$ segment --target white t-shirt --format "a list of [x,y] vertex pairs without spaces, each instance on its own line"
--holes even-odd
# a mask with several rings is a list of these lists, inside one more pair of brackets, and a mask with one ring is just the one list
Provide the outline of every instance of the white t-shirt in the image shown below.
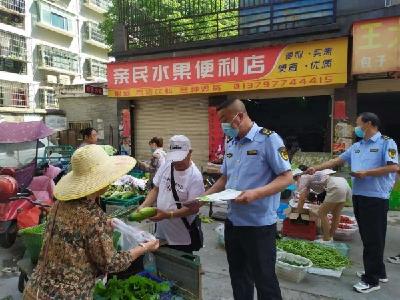
[[156,165],[152,167],[155,167],[156,171],[165,163],[166,155],[166,153],[162,148],[158,148],[154,151],[153,156],[156,160]]
[[[176,189],[180,202],[184,203],[186,201],[193,200],[205,192],[202,175],[202,174],[192,161],[191,167],[184,171],[180,171],[174,170],[174,176]],[[181,218],[165,219],[157,223],[157,230],[156,234],[159,239],[163,239],[167,241],[169,245],[190,245],[191,241],[188,231]],[[176,210],[177,208],[172,192],[171,185],[171,166],[170,162],[167,162],[158,170],[153,180],[154,185],[158,187],[159,191],[157,199],[157,208],[166,211]],[[186,217],[190,224],[194,221],[195,215]]]

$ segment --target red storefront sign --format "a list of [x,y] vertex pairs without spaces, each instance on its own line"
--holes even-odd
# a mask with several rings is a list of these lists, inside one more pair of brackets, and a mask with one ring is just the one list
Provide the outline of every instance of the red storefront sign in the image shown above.
[[109,97],[141,97],[146,96],[221,93],[222,92],[287,88],[344,83],[347,83],[347,38],[335,39],[288,45],[283,45],[235,51],[229,51],[210,54],[182,57],[140,61],[116,62],[107,65]]

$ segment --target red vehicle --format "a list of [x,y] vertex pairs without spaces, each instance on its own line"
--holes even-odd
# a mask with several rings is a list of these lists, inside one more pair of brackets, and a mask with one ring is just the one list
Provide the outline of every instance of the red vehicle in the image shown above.
[[[41,121],[15,123],[3,122],[0,123],[0,246],[7,248],[12,246],[16,238],[19,229],[35,225],[39,223],[39,219],[45,208],[52,204],[52,200],[51,177],[42,191],[38,187],[38,182],[42,182],[46,183],[46,181],[34,179],[35,172],[37,168],[37,155],[39,147],[43,145],[39,140],[52,134],[54,132]],[[48,199],[39,199],[34,195],[43,195],[43,191],[47,191]],[[34,186],[33,190],[29,189]]]

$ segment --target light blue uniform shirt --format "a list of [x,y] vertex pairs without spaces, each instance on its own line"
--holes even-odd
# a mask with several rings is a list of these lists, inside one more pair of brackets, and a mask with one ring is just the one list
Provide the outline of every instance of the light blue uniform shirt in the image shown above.
[[[273,181],[277,176],[292,169],[289,162],[286,149],[282,140],[278,134],[260,127],[254,123],[251,129],[246,136],[239,140],[233,139],[226,144],[225,155],[221,171],[227,178],[226,188],[242,191],[262,187]],[[237,204],[232,201],[228,207],[228,219],[236,226],[262,226],[275,224],[277,220],[277,211],[280,201],[280,193],[260,199],[246,205]]]
[[[382,135],[380,131],[368,140],[362,140],[354,144],[344,153],[339,157],[349,164],[352,172],[365,171],[385,166],[389,164],[398,164],[398,151],[396,143],[391,139]],[[395,183],[396,173],[391,173],[386,175],[377,177],[375,176],[371,176],[361,179],[353,178],[353,195],[389,199],[390,193]]]

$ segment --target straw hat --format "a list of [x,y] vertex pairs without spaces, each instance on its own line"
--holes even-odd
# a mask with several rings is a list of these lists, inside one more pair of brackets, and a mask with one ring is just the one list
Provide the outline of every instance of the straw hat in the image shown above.
[[77,149],[71,157],[72,170],[59,181],[55,188],[54,193],[55,198],[61,201],[67,201],[82,198],[103,189],[130,171],[135,166],[136,162],[134,158],[127,156],[108,156],[101,146],[95,145],[88,145]]

